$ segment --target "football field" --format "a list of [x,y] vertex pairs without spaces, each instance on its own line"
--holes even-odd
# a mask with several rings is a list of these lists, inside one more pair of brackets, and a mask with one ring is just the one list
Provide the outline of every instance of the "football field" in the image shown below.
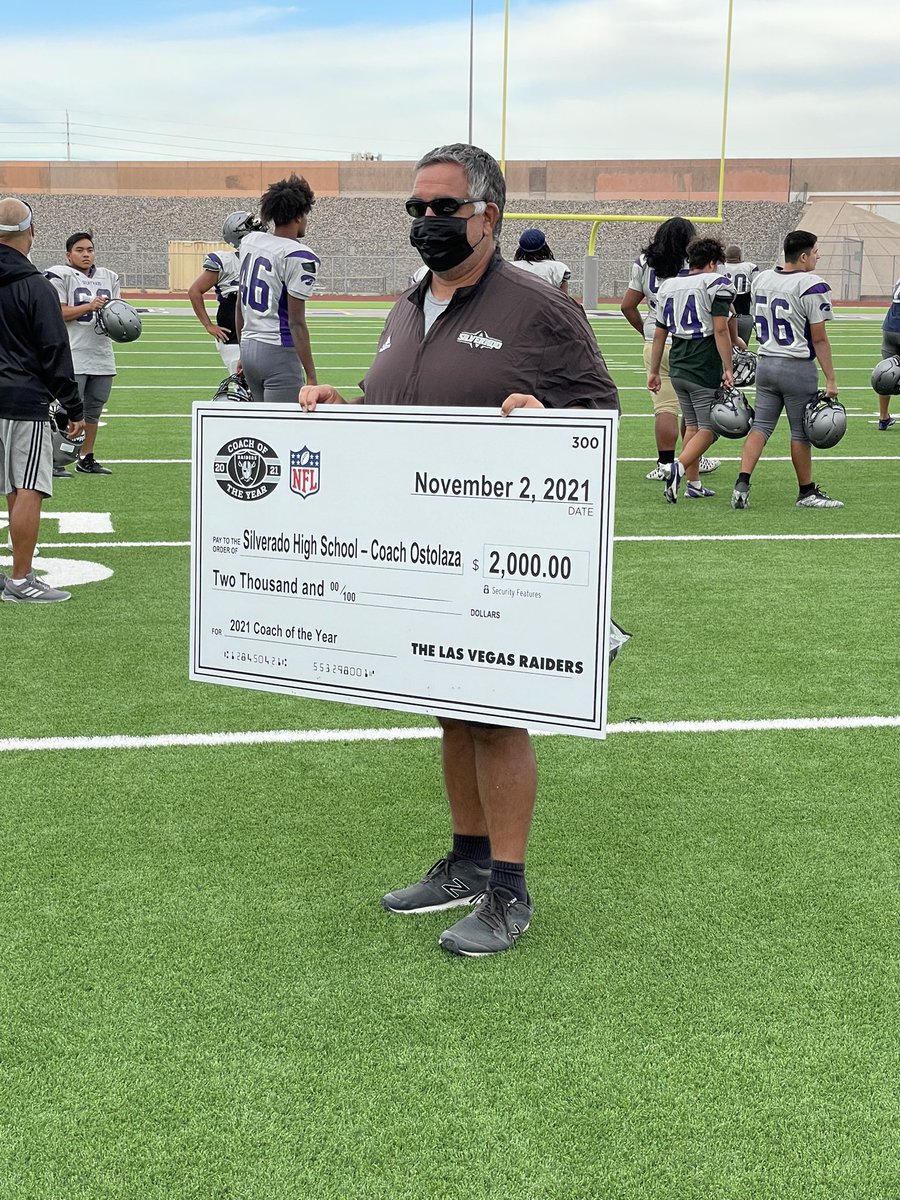
[[[665,505],[660,483],[644,479],[656,459],[638,335],[615,314],[591,322],[622,397],[613,596],[616,619],[634,635],[610,671],[609,739],[537,738],[540,786],[528,866],[535,921],[515,950],[488,960],[455,959],[437,948],[448,914],[402,919],[381,911],[380,894],[419,876],[449,845],[434,726],[427,718],[187,682],[191,403],[210,399],[224,372],[212,341],[175,302],[152,301],[140,341],[116,349],[119,371],[96,456],[115,473],[61,480],[44,508],[38,569],[74,594],[67,605],[0,605],[6,668],[0,735],[3,767],[0,1200],[808,1200],[888,1200],[899,1195],[898,759],[900,631],[897,615],[900,425],[881,433],[868,375],[880,355],[880,324],[854,308],[828,326],[849,432],[834,450],[814,453],[815,478],[844,509],[798,510],[784,417],[757,469],[748,511],[729,507],[741,442],[718,441],[714,499]],[[312,305],[309,329],[320,378],[352,394],[376,349],[379,309]]]

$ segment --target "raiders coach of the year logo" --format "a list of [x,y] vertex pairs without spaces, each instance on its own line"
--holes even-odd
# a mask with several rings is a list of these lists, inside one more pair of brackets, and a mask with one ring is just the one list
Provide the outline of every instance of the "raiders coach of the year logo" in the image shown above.
[[213,471],[217,484],[232,498],[244,501],[253,501],[261,499],[270,494],[280,481],[281,467],[276,453],[272,447],[260,439],[251,437],[242,437],[231,440],[220,449],[214,461]]

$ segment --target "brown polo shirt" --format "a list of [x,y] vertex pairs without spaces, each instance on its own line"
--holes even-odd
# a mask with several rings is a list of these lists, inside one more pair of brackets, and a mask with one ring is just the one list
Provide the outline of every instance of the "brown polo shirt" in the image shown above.
[[543,281],[506,263],[497,251],[481,279],[471,287],[459,289],[425,336],[423,307],[431,276],[398,299],[387,318],[374,361],[361,384],[367,404],[499,407],[510,393],[532,394],[548,408],[582,407],[619,410],[619,397],[582,308],[562,292]]

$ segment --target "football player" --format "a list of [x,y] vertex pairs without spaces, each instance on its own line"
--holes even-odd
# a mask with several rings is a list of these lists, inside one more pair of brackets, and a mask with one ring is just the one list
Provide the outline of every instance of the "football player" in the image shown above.
[[239,296],[236,311],[236,326],[240,347],[239,364],[255,402],[296,403],[301,385],[317,383],[304,306],[314,289],[320,259],[302,242],[315,196],[306,180],[295,174],[269,186],[260,203],[260,218],[273,226],[273,232],[251,232],[240,243]]
[[[684,218],[676,217],[663,222],[656,230],[650,243],[632,264],[629,285],[620,304],[621,311],[629,323],[644,340],[643,361],[649,374],[650,355],[656,324],[657,292],[662,279],[687,271],[686,248],[696,232],[692,222]],[[653,397],[655,439],[657,450],[657,465],[645,476],[651,480],[664,480],[668,465],[673,462],[679,433],[679,411],[678,400],[669,378],[669,348],[666,344],[659,367],[660,387]],[[702,473],[711,472],[719,466],[718,459],[702,458],[698,468]],[[646,301],[646,314],[642,316],[638,306]]]
[[[49,269],[45,274],[58,294],[69,338],[78,389],[84,406],[85,438],[75,466],[77,473],[108,475],[112,472],[96,460],[93,453],[102,411],[109,399],[116,367],[112,341],[98,329],[94,315],[111,299],[120,299],[119,276],[111,270],[96,265],[93,232],[75,232],[66,239],[66,263]],[[54,477],[72,478],[64,468],[54,468]]]
[[732,495],[732,509],[748,508],[751,475],[783,409],[788,412],[791,457],[799,487],[798,508],[842,508],[843,503],[828,496],[812,479],[811,444],[805,432],[803,419],[806,404],[815,397],[818,385],[817,358],[825,376],[825,394],[832,397],[838,394],[830,345],[824,323],[833,318],[830,285],[814,272],[819,254],[816,234],[798,229],[784,239],[785,265],[760,272],[751,283],[751,298],[759,349],[756,379],[755,418],[744,445],[739,473]]
[[753,318],[750,312],[750,287],[759,270],[757,263],[743,260],[741,248],[736,245],[729,245],[725,251],[725,260],[722,266],[722,273],[731,280],[735,291],[734,310],[737,320],[737,331],[740,338],[747,344],[753,328]]
[[[236,249],[229,251],[217,251],[208,253],[203,261],[201,273],[188,289],[188,295],[195,315],[206,330],[216,341],[217,348],[229,375],[234,373],[240,354],[235,327],[235,307],[237,298],[239,261],[236,251],[243,237],[254,231],[264,231],[265,227],[253,219],[250,213],[240,210],[228,215],[223,226],[223,240]],[[215,291],[218,304],[215,324],[210,321],[203,298],[211,289]]]
[[686,424],[681,454],[666,469],[665,500],[675,504],[681,479],[687,474],[686,498],[693,499],[712,497],[715,493],[700,483],[697,468],[700,459],[716,438],[709,414],[719,384],[732,385],[732,336],[729,326],[734,293],[731,281],[719,270],[725,249],[716,238],[695,238],[687,248],[688,272],[662,280],[657,295],[656,324],[650,357],[648,387],[655,395],[661,388],[660,368],[668,335],[672,340],[669,365],[671,379]]
[[[882,359],[900,355],[900,279],[894,285],[891,304],[886,312],[882,326]],[[890,395],[879,395],[879,419],[878,426],[879,430],[884,431],[896,424],[896,419],[889,415]]]
[[555,259],[543,232],[538,229],[526,229],[520,236],[513,260],[513,265],[528,271],[568,294],[569,283],[571,276],[570,268],[564,263]]

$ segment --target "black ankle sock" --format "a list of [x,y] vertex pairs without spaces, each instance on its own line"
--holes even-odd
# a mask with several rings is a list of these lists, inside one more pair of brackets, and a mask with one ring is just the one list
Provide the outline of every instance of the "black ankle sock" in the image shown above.
[[749,486],[751,478],[750,472],[740,472],[737,478],[737,484],[745,483]]
[[512,892],[522,901],[527,901],[528,893],[525,881],[525,875],[524,864],[493,860],[491,864],[491,874],[489,886],[494,887],[502,887]]
[[491,863],[491,856],[490,843],[487,837],[464,835],[454,833],[452,849],[449,856],[451,862],[461,859],[467,859],[476,863],[480,868],[485,869],[489,868]]
[[799,495],[803,496],[811,494],[815,489],[815,483],[812,482],[808,484],[799,486]]
[[664,464],[670,464],[674,461],[675,455],[675,450],[670,451],[658,451],[658,462]]

